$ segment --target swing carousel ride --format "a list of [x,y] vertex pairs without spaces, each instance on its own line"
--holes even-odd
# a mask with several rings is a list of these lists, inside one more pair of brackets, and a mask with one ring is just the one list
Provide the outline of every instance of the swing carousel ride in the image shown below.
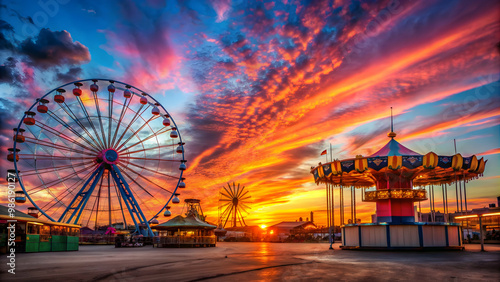
[[[355,158],[334,161],[324,164],[320,164],[311,170],[316,184],[322,183],[326,184],[327,190],[328,222],[329,226],[334,225],[334,188],[339,186],[341,198],[341,206],[340,211],[342,231],[342,248],[347,249],[380,248],[455,248],[462,249],[462,228],[458,223],[440,222],[418,222],[415,216],[415,208],[414,203],[427,200],[427,185],[431,192],[429,197],[433,197],[434,187],[441,187],[447,204],[448,185],[463,182],[465,189],[465,183],[471,180],[479,178],[484,172],[486,162],[483,158],[479,159],[474,155],[465,158],[459,153],[449,156],[442,156],[432,152],[421,154],[407,148],[395,140],[396,134],[393,129],[392,114],[391,112],[391,131],[388,135],[390,141],[375,153],[367,157],[359,156]],[[343,192],[345,188],[356,189],[363,189],[363,201],[376,203],[376,223],[357,223],[355,219],[344,226],[343,213]],[[375,186],[375,190],[364,190]],[[444,212],[448,212],[446,203]]]

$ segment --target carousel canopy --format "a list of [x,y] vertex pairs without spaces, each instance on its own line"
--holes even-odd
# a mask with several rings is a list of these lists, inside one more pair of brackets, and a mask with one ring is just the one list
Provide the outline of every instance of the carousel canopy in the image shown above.
[[462,180],[469,180],[477,178],[483,174],[486,162],[483,158],[479,159],[474,155],[467,157],[463,157],[459,154],[448,156],[439,156],[433,152],[422,155],[402,145],[393,138],[397,135],[391,131],[388,135],[391,139],[388,143],[375,153],[367,157],[359,156],[355,158],[343,160],[338,160],[324,164],[320,164],[316,167],[312,168],[311,172],[316,183],[328,183],[337,186],[353,186],[359,188],[368,188],[376,185],[377,179],[406,179],[412,181],[413,186],[423,186],[433,184],[448,184]]
[[384,146],[375,153],[370,156],[371,157],[386,156],[394,156],[413,155],[418,155],[420,156],[421,154],[415,152],[402,145],[393,138],[391,138],[391,140]]
[[179,215],[166,222],[155,226],[155,229],[160,230],[166,230],[189,229],[214,229],[218,227],[207,223],[199,219],[193,215],[189,215],[185,217]]

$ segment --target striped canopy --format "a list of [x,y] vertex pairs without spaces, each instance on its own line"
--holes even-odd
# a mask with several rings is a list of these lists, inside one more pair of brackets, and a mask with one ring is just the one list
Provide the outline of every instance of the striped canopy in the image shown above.
[[479,159],[474,155],[469,157],[464,157],[460,154],[456,154],[451,156],[439,156],[433,152],[422,155],[411,150],[402,145],[392,138],[387,144],[375,153],[367,157],[361,157],[343,160],[338,160],[328,163],[319,165],[311,169],[314,179],[317,184],[322,183],[328,183],[337,186],[353,186],[359,188],[375,187],[377,179],[383,179],[389,176],[412,181],[413,186],[423,186],[433,184],[449,184],[456,181],[465,180],[466,181],[477,178],[483,174],[486,162],[483,158]]
[[154,228],[160,230],[167,230],[188,229],[214,229],[218,227],[201,220],[194,215],[190,214],[185,217],[179,215],[175,217],[164,223],[155,226]]
[[391,140],[384,146],[375,153],[369,156],[371,157],[384,156],[394,156],[413,155],[422,155],[418,153],[417,153],[410,149],[402,145],[393,138],[391,138]]

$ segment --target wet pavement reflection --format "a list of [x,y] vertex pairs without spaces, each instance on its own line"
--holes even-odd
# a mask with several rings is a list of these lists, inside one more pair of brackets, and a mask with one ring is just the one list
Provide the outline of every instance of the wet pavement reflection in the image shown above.
[[[411,251],[404,252],[354,251],[340,250],[338,244],[334,245],[335,250],[328,250],[329,245],[322,243],[313,244],[273,243],[229,243],[218,243],[217,248],[193,249],[160,249],[147,246],[140,248],[122,248],[116,249],[112,246],[81,246],[79,252],[74,252],[17,254],[16,276],[1,272],[0,281],[20,280],[43,281],[51,280],[78,281],[269,281],[330,281],[334,280],[349,281],[367,280],[376,281],[398,280],[403,281],[427,280],[448,281],[458,280],[475,281],[499,281],[500,273],[500,245],[487,245],[487,252],[479,252],[479,245],[466,245],[466,251],[421,252]],[[0,264],[5,265],[5,258],[1,257]]]

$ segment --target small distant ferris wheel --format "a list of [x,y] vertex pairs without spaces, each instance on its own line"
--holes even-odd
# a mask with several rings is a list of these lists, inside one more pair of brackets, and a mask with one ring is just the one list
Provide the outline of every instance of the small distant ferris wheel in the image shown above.
[[245,186],[240,188],[240,184],[236,185],[233,181],[232,187],[228,182],[227,186],[220,190],[219,207],[219,228],[225,228],[228,223],[230,224],[230,227],[247,226],[245,222],[244,218],[248,213],[248,209],[251,209],[248,205],[248,200],[252,197],[246,194],[250,191],[245,190]]
[[157,217],[163,210],[168,217],[169,203],[179,204],[177,189],[186,187],[182,173],[186,168],[182,138],[174,120],[164,107],[152,96],[129,84],[107,79],[87,79],[73,82],[57,87],[38,99],[25,113],[14,132],[13,145],[7,158],[15,167],[8,172],[15,174],[21,190],[16,192],[16,201],[22,203],[28,199],[33,205],[29,210],[34,215],[42,214],[53,221],[97,227],[122,222],[126,228],[127,223],[135,225],[137,233],[142,229],[145,236],[153,236],[150,224],[158,223]]

